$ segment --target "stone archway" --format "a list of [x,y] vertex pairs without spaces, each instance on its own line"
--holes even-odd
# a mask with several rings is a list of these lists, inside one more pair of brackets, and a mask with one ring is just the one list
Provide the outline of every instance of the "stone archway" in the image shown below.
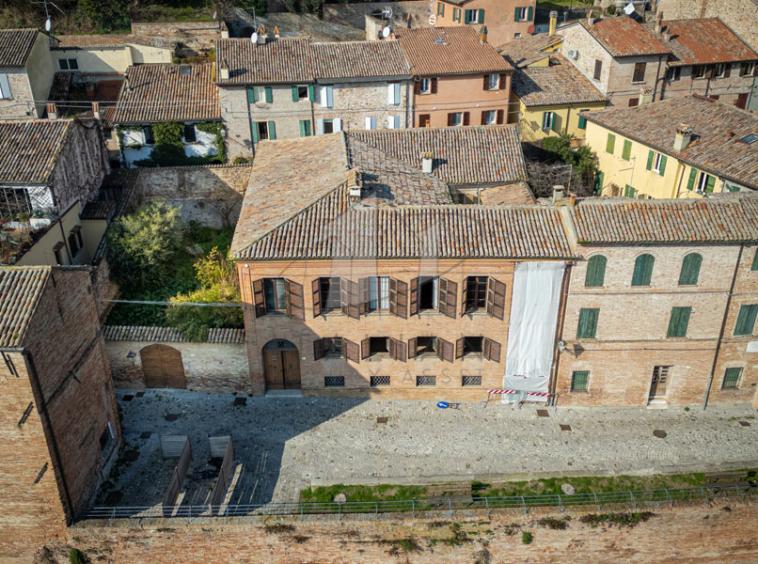
[[288,340],[280,339],[274,339],[266,344],[263,349],[263,360],[267,390],[288,389],[301,389],[301,384],[298,348]]

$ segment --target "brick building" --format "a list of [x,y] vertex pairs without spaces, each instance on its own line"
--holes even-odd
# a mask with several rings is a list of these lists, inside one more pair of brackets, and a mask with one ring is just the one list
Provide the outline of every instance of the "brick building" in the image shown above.
[[45,104],[52,85],[55,69],[50,51],[51,47],[57,45],[57,41],[46,34],[34,29],[9,29],[0,31],[0,119],[32,119],[45,117]]
[[496,45],[501,45],[528,35],[534,31],[534,18],[537,4],[536,0],[441,0],[433,4],[435,27],[486,25],[489,31],[491,41]]
[[479,31],[470,27],[450,27],[446,28],[395,30],[410,65],[414,78],[414,90],[412,108],[412,122],[414,127],[432,127],[506,124],[513,67],[498,54],[497,50],[488,43],[486,28]]
[[0,350],[3,360],[0,370],[2,408],[0,416],[0,491],[6,506],[0,520],[5,550],[20,550],[32,545],[40,545],[57,536],[64,539],[66,526],[89,504],[116,457],[122,438],[105,346],[101,336],[89,268],[0,267]]

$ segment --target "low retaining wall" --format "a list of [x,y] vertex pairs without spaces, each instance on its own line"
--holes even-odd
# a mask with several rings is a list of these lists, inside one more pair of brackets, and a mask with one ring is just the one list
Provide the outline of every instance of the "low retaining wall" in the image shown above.
[[188,389],[195,391],[225,393],[250,391],[249,369],[244,340],[244,329],[211,329],[207,342],[197,343],[187,341],[183,335],[174,329],[161,327],[139,327],[105,326],[104,333],[114,384],[117,388],[138,389],[145,388],[145,380],[140,357],[140,350],[155,343],[164,343],[179,351],[181,355]]

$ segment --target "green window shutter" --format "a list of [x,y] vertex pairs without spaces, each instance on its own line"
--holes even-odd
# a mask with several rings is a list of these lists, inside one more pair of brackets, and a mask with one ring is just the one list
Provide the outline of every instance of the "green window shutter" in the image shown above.
[[519,18],[520,12],[520,8],[516,7],[515,10],[514,21],[520,21]]
[[691,253],[686,255],[683,261],[679,279],[679,285],[693,285],[697,284],[702,260],[702,256],[697,253]]
[[315,100],[315,89],[314,85],[309,85],[308,88],[309,101],[314,102]]
[[607,260],[603,255],[595,255],[588,260],[586,277],[585,282],[585,287],[602,287],[604,284],[604,277],[606,268]]
[[254,103],[256,102],[255,93],[255,89],[252,87],[248,87],[247,90],[248,103]]
[[622,159],[627,160],[627,162],[630,158],[630,156],[632,145],[631,141],[627,140],[624,140],[624,143],[622,153]]
[[552,112],[552,116],[550,128],[550,129],[555,132],[559,133],[558,128],[559,128],[558,121],[558,116],[556,113]]
[[464,12],[464,22],[465,24],[469,24],[471,19],[471,10],[466,9]]
[[708,175],[708,179],[706,184],[706,188],[705,192],[708,194],[713,193],[716,178],[714,176]]
[[667,333],[667,337],[686,337],[687,329],[692,307],[673,307],[671,314],[670,321]]
[[273,121],[268,121],[268,135],[270,140],[276,140],[276,131],[275,122]]
[[652,166],[654,157],[654,152],[650,149],[648,156],[646,168],[648,170],[652,170]]
[[754,257],[751,268],[752,271],[758,271],[758,247],[754,253]]
[[643,254],[636,259],[632,282],[632,286],[649,286],[651,282],[652,273],[655,259],[651,254]]
[[636,190],[630,185],[626,185],[625,187],[624,196],[627,197],[632,198],[636,197]]
[[441,12],[440,14],[443,18],[445,15],[445,4],[443,3],[441,3]]
[[292,101],[294,102],[298,102],[299,98],[298,93],[298,86],[294,85],[291,87],[292,95]]
[[615,144],[615,135],[611,133],[609,133],[607,139],[606,148],[606,152],[610,154],[614,154]]
[[265,90],[265,99],[266,103],[272,103],[273,101],[272,88],[266,85]]
[[694,189],[694,186],[697,174],[697,170],[695,168],[691,168],[691,170],[687,186],[687,189],[691,191]]
[[259,141],[258,128],[257,122],[253,121],[251,124],[253,143],[258,143]]
[[747,335],[752,335],[753,333],[756,317],[758,313],[758,305],[742,305],[739,312],[734,332],[734,336]]
[[589,371],[574,371],[572,374],[571,391],[585,391],[588,389]]
[[306,137],[311,135],[311,124],[310,120],[300,120],[300,136],[302,137]]
[[299,120],[300,136],[301,137],[306,137],[305,130],[305,120]]
[[724,379],[722,385],[722,389],[732,389],[737,388],[742,374],[743,369],[740,367],[727,368],[725,372]]
[[484,24],[485,11],[484,9],[480,9],[479,12],[478,23],[480,24]]
[[663,155],[662,154],[661,159],[659,171],[660,176],[664,176],[667,160],[667,156]]
[[600,195],[602,191],[604,184],[604,173],[598,170],[595,177],[594,192],[595,194]]
[[578,121],[578,128],[583,130],[586,129],[586,125],[587,121],[585,117],[581,115],[583,112],[587,112],[589,110],[580,110],[580,113]]
[[595,338],[596,335],[597,325],[599,314],[599,308],[581,308],[580,313],[577,334],[577,338]]
[[528,7],[527,16],[527,21],[532,21],[533,17],[533,7],[531,6]]

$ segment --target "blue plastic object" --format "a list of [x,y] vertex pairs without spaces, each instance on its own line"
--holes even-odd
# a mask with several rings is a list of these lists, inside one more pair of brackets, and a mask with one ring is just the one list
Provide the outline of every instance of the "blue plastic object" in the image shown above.
[[441,401],[437,403],[437,407],[441,409],[446,409],[449,407],[449,403],[447,402]]

